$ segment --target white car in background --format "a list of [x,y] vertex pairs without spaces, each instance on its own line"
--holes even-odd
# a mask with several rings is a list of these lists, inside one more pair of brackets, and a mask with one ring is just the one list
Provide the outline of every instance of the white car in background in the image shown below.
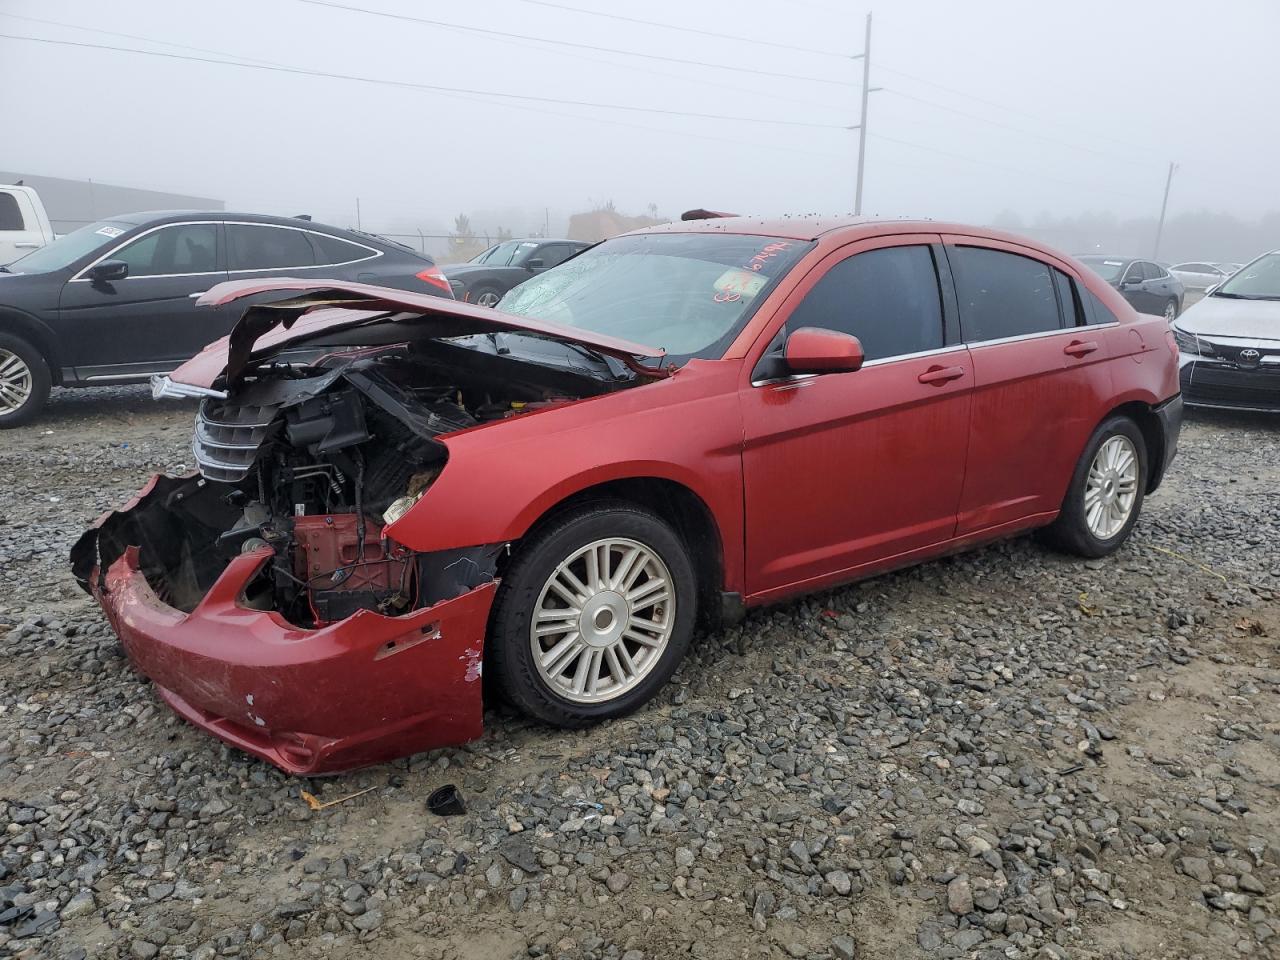
[[1179,350],[1179,367],[1182,395],[1186,405],[1275,412],[1280,413],[1280,249],[1263,255],[1238,270],[1173,322],[1172,331]]
[[29,186],[0,184],[0,265],[7,264],[51,242],[55,236],[43,204],[35,189]]
[[1169,271],[1180,279],[1188,290],[1203,291],[1222,282],[1240,269],[1241,264],[1231,263],[1201,262],[1184,262],[1169,267]]

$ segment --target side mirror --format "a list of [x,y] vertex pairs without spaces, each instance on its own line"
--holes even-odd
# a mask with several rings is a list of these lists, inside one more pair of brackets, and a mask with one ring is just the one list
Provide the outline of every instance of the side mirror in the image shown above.
[[128,263],[118,260],[105,260],[93,266],[88,272],[88,278],[95,283],[103,283],[123,280],[128,276],[129,268]]
[[544,259],[535,257],[525,261],[524,266],[528,269],[536,269],[544,267]]
[[856,336],[825,329],[807,327],[795,330],[788,336],[784,350],[784,358],[789,372],[793,374],[812,374],[856,371],[862,367],[865,357],[862,345]]

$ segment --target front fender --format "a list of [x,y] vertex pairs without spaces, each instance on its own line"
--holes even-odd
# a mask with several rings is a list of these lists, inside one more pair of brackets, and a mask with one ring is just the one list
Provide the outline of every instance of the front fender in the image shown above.
[[743,432],[731,364],[717,361],[692,371],[693,363],[669,379],[442,438],[449,450],[449,460],[438,478],[414,507],[386,529],[387,536],[416,551],[426,552],[518,540],[545,514],[568,497],[599,484],[621,479],[658,478],[683,485],[704,501],[719,529],[724,551],[726,581],[735,583],[741,567],[743,534],[741,453]]

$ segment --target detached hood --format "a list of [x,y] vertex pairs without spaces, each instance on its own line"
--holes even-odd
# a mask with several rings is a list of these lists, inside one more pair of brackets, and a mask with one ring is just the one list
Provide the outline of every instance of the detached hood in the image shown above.
[[307,291],[300,295],[248,306],[228,337],[214,342],[169,375],[172,382],[210,389],[220,380],[230,386],[240,378],[250,363],[318,335],[379,322],[431,325],[433,336],[451,337],[494,332],[525,332],[583,346],[617,358],[638,371],[656,376],[663,375],[657,365],[639,365],[636,358],[662,359],[664,350],[596,333],[525,318],[458,301],[354,282],[280,278],[265,280],[228,281],[214,286],[197,300],[197,306],[220,306],[248,296],[275,291]]
[[1176,327],[1190,333],[1211,337],[1232,337],[1262,340],[1280,340],[1280,300],[1248,300],[1219,296],[1208,296],[1187,309],[1174,323]]

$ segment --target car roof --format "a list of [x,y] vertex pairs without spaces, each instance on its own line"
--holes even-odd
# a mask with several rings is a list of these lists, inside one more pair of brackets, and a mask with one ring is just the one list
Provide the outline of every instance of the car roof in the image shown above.
[[545,244],[552,243],[562,243],[585,246],[590,245],[589,241],[572,240],[564,238],[542,237],[514,237],[507,240],[502,240],[492,244],[490,248],[509,242]]
[[374,233],[339,227],[298,217],[283,217],[263,214],[191,209],[187,210],[159,210],[135,212],[104,217],[103,220],[137,226],[187,221],[197,217],[201,220],[243,222],[289,227],[328,233],[366,244],[371,241],[422,257],[420,253],[408,245]]

